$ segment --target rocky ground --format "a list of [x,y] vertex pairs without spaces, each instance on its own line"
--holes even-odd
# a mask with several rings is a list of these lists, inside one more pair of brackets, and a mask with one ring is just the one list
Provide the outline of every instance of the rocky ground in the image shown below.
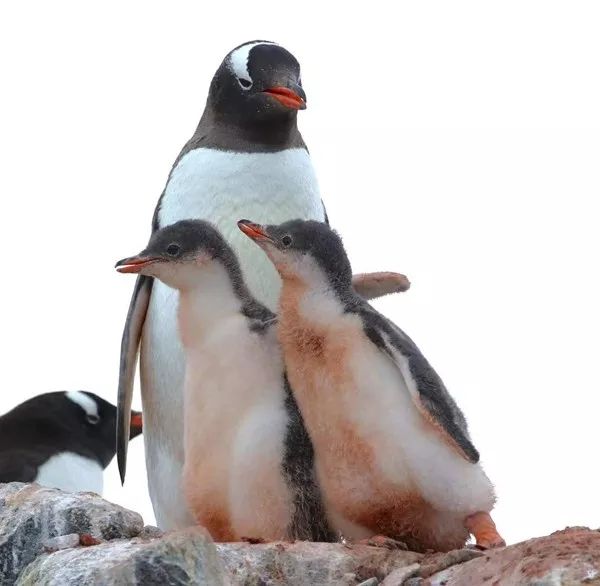
[[268,586],[293,585],[432,586],[473,585],[600,585],[600,533],[580,526],[486,553],[465,549],[443,554],[427,554],[362,546],[300,542],[250,545],[246,543],[215,544],[201,528],[163,534],[155,528],[145,527],[139,515],[110,503],[91,493],[69,494],[35,485],[14,483],[0,485],[0,585],[71,586],[112,585],[177,586],[190,584]]

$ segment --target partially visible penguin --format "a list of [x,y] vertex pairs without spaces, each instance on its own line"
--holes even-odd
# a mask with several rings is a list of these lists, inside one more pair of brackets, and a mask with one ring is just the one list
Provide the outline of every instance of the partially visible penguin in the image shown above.
[[315,450],[318,477],[331,522],[344,536],[356,540],[387,537],[405,542],[413,550],[449,550],[462,547],[471,532],[481,548],[504,546],[490,515],[495,502],[494,489],[479,462],[479,454],[470,439],[465,418],[440,379],[413,341],[399,328],[355,293],[351,286],[351,267],[340,237],[322,222],[291,221],[278,226],[261,226],[248,221],[239,222],[240,229],[264,249],[283,279],[278,316],[278,332],[289,379]]
[[[278,44],[265,41],[252,41],[234,48],[224,59],[212,79],[204,112],[194,134],[177,157],[155,211],[152,224],[153,231],[183,219],[198,218],[210,221],[220,230],[239,258],[251,294],[272,310],[276,305],[280,284],[279,276],[267,260],[237,230],[235,223],[240,217],[253,217],[263,222],[276,223],[295,218],[327,220],[312,162],[297,125],[297,111],[306,108],[306,96],[302,87],[299,63],[292,54]],[[165,530],[185,526],[191,522],[182,497],[180,480],[183,461],[182,420],[183,356],[177,334],[176,317],[177,293],[148,276],[140,276],[136,283],[122,337],[119,386],[118,457],[121,480],[125,475],[129,416],[138,346],[141,358],[140,368],[149,491],[158,525]],[[357,290],[369,298],[407,288],[406,278],[394,274],[358,275],[354,282]]]
[[212,225],[201,220],[183,220],[155,232],[145,250],[135,256],[118,261],[116,267],[119,272],[149,275],[179,291],[178,323],[186,362],[184,390],[184,436],[185,458],[183,485],[189,507],[196,521],[207,528],[216,541],[237,541],[247,538],[269,541],[299,539],[323,542],[331,538],[315,477],[313,449],[288,384],[275,329],[276,316],[253,298],[244,281],[239,263],[232,249]]
[[[61,391],[38,395],[24,402],[0,417],[0,482],[35,482],[42,485],[72,492],[92,491],[102,495],[103,485],[103,472],[115,455],[116,407],[93,393],[82,391]],[[131,414],[130,439],[142,433],[142,414],[133,410]]]

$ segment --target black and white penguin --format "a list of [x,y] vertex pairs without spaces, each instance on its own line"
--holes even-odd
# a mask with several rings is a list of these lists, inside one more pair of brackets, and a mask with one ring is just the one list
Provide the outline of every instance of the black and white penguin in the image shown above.
[[[116,407],[93,393],[82,391],[62,391],[38,395],[20,404],[0,418],[0,482],[31,482],[71,492],[90,491],[102,494],[103,486],[103,472],[115,455]],[[142,433],[142,414],[132,410],[130,421],[130,439]]]
[[464,546],[470,532],[475,536],[478,546],[485,548],[505,545],[489,515],[495,503],[495,492],[479,461],[479,455],[470,438],[465,418],[440,378],[412,340],[404,332],[355,293],[351,285],[351,266],[339,236],[322,222],[292,221],[276,226],[262,226],[243,220],[239,228],[262,248],[281,274],[283,284],[278,313],[278,333],[290,382],[314,447],[318,477],[332,525],[350,539],[391,538],[405,542],[411,549],[446,551]]
[[233,250],[213,226],[202,220],[183,220],[154,232],[145,250],[135,256],[118,261],[116,267],[119,272],[149,275],[179,291],[178,322],[186,363],[184,390],[184,449],[183,487],[190,510],[197,523],[207,528],[216,541],[237,541],[247,538],[269,541],[298,539],[324,542],[331,537],[315,475],[313,449],[288,383],[276,334],[276,316],[250,294]]
[[[251,294],[268,307],[276,306],[281,281],[270,262],[237,231],[235,222],[241,217],[253,217],[264,222],[275,223],[297,218],[327,221],[313,164],[297,126],[297,111],[306,108],[306,97],[301,80],[299,63],[293,55],[278,44],[265,41],[254,41],[238,46],[227,55],[213,77],[205,109],[195,133],[177,157],[155,211],[152,226],[152,232],[183,219],[196,218],[208,220],[218,228],[239,258]],[[117,452],[122,482],[125,474],[129,418],[137,353],[139,347],[142,398],[145,420],[145,446],[149,491],[158,525],[165,530],[185,526],[192,522],[182,497],[181,472],[184,458],[182,430],[184,361],[176,326],[177,292],[147,276],[140,276],[136,283],[122,337],[119,385],[118,447]],[[357,275],[355,288],[369,298],[408,288],[406,277],[393,274]]]

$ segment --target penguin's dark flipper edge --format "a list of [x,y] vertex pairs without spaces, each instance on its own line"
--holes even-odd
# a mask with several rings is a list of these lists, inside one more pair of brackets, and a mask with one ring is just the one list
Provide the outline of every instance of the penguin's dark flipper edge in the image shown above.
[[121,342],[119,379],[117,409],[117,416],[116,437],[118,466],[122,484],[125,479],[128,443],[130,438],[131,412],[133,389],[138,352],[143,327],[149,303],[150,295],[153,281],[151,277],[140,275],[137,279],[131,300]]

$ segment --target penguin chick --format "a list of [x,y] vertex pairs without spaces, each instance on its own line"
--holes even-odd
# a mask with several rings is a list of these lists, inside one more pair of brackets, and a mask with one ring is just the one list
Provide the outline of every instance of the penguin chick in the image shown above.
[[323,223],[297,220],[278,225],[261,226],[248,221],[239,222],[240,229],[262,247],[281,275],[283,283],[279,313],[278,333],[290,382],[315,450],[317,473],[332,526],[351,539],[366,539],[376,534],[403,541],[412,549],[446,551],[464,546],[470,531],[481,548],[504,545],[489,514],[495,502],[494,490],[479,462],[479,455],[471,441],[464,416],[429,363],[407,335],[355,293],[351,285],[351,267],[340,237]]
[[[24,402],[0,417],[0,482],[35,482],[41,485],[72,492],[91,491],[101,494],[103,489],[103,471],[115,455],[116,407],[93,393],[82,391],[62,391],[38,395]],[[131,411],[130,439],[142,433],[142,416],[140,412]]]
[[146,249],[136,256],[119,261],[115,267],[121,273],[137,273],[156,278],[179,292],[178,325],[186,362],[184,389],[184,449],[183,486],[188,505],[197,522],[206,527],[216,541],[303,539],[322,541],[330,538],[315,478],[313,449],[288,384],[275,331],[276,316],[251,296],[245,284],[237,257],[221,235],[210,223],[199,220],[184,220],[161,229],[153,234]]

